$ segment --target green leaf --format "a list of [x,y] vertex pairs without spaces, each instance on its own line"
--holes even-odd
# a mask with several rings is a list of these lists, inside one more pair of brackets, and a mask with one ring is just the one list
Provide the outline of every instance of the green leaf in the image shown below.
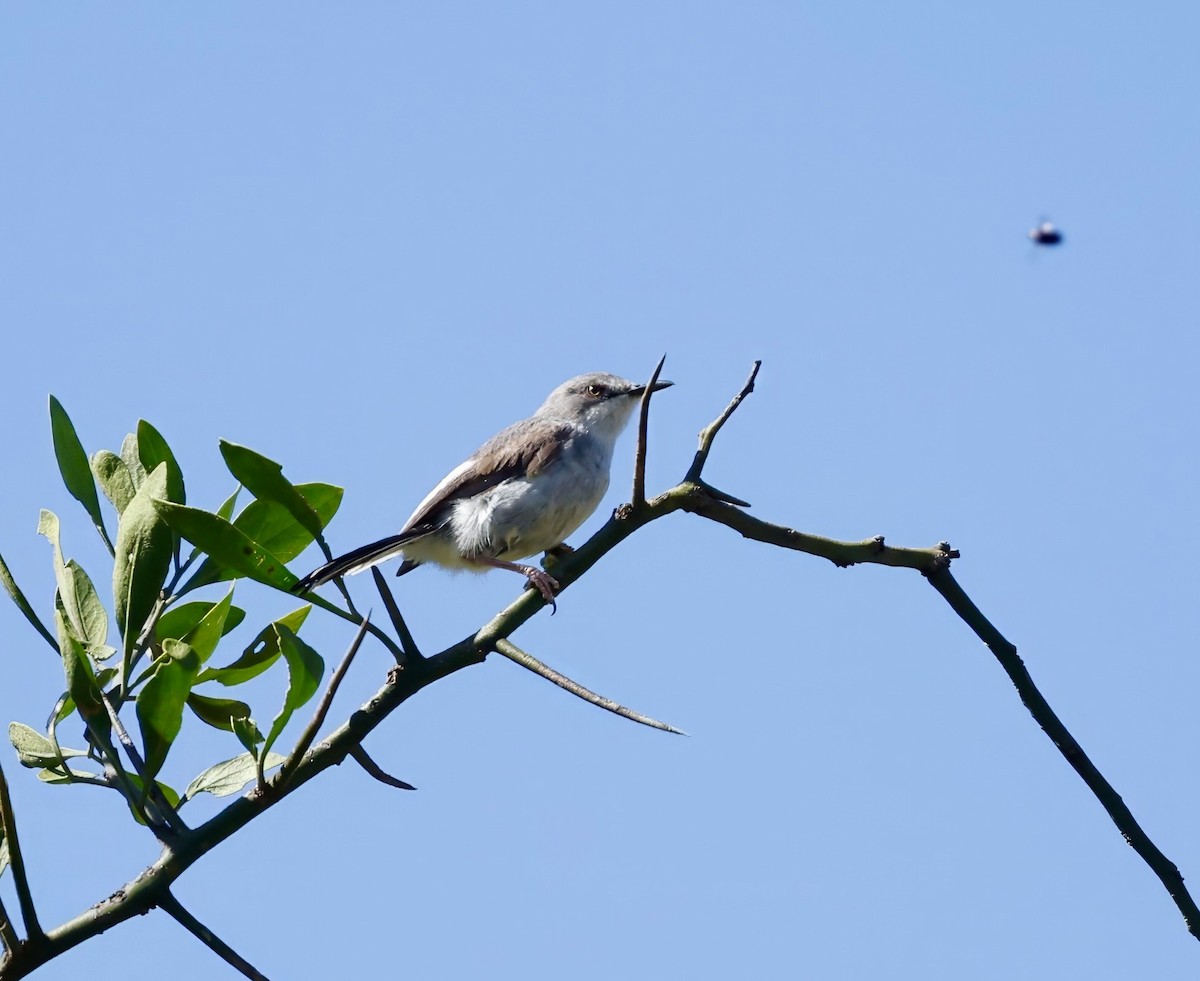
[[[197,601],[180,605],[163,613],[156,624],[156,636],[160,643],[167,638],[181,639],[186,640],[199,650],[195,637],[189,639],[188,634],[207,617],[213,614],[224,601],[214,604],[207,601]],[[245,620],[245,612],[241,608],[229,606],[221,628],[221,636],[225,636]],[[201,655],[206,660],[211,653]]]
[[326,524],[306,498],[283,476],[280,464],[244,446],[222,440],[219,444],[220,451],[230,471],[237,480],[258,499],[272,501],[283,506],[300,525],[314,538],[319,538]]
[[106,645],[109,622],[108,615],[91,580],[83,569],[72,559],[67,562],[65,569],[65,576],[82,632],[81,638],[87,651],[95,657],[102,659],[110,655],[115,651]]
[[52,546],[55,575],[58,588],[57,597],[66,613],[73,632],[91,655],[103,658],[115,652],[106,645],[108,626],[108,616],[90,579],[82,568],[73,560],[63,562],[59,536],[59,520],[53,512],[43,509],[40,514],[38,533],[44,535]]
[[141,487],[147,477],[147,473],[141,461],[136,435],[128,433],[122,444],[120,456],[128,471],[135,490]]
[[[156,504],[159,513],[171,528],[200,548],[219,565],[232,571],[238,576],[244,576],[287,592],[299,579],[285,567],[284,563],[227,521],[209,512],[160,500]],[[198,585],[199,573],[205,571],[203,567],[179,592],[184,592]]]
[[118,529],[113,585],[117,623],[123,638],[122,663],[126,679],[138,637],[154,609],[169,571],[173,548],[173,539],[170,529],[160,517],[155,505],[157,500],[166,495],[167,467],[161,463],[140,486],[122,515]]
[[[199,793],[206,792],[218,797],[228,796],[238,792],[257,776],[257,764],[254,755],[248,752],[217,764],[204,771],[191,781],[184,793],[183,801],[190,799]],[[264,771],[279,766],[287,759],[279,753],[268,753],[264,763]]]
[[31,768],[41,768],[58,766],[63,758],[82,757],[87,755],[85,751],[61,747],[61,756],[56,750],[53,741],[30,727],[18,722],[11,722],[8,731],[10,741],[16,750],[21,764]]
[[233,731],[241,743],[256,760],[257,754],[256,746],[263,738],[253,720],[249,718],[232,717]]
[[281,625],[297,633],[312,607],[305,605],[268,625],[245,650],[242,656],[227,666],[220,668],[206,668],[197,679],[197,684],[212,680],[229,687],[248,681],[268,669],[281,654],[276,627]]
[[167,468],[166,499],[175,503],[186,504],[186,494],[184,481],[181,470],[175,457],[169,446],[157,429],[145,420],[138,420],[136,438],[139,458],[146,472],[151,473],[161,464],[165,463]]
[[154,777],[159,772],[172,743],[181,728],[184,705],[200,668],[200,658],[188,644],[172,639],[164,641],[164,656],[157,660],[153,673],[139,691],[136,702],[136,711],[142,735],[146,777]]
[[[250,705],[238,700],[204,696],[193,691],[188,695],[187,705],[200,720],[215,728],[234,733],[234,720],[246,720],[252,725]],[[259,735],[259,741],[263,738]]]
[[121,515],[136,492],[133,480],[128,467],[120,457],[108,450],[100,450],[91,457],[91,470],[106,497]]
[[60,768],[45,768],[38,771],[37,776],[39,780],[52,785],[73,783],[78,779],[90,780],[95,781],[96,774],[86,771],[69,768],[69,775]]
[[[300,524],[284,506],[270,500],[253,500],[232,523],[235,528],[281,562],[286,563],[298,556],[313,540],[312,534]],[[342,489],[328,484],[314,483],[297,485],[295,490],[304,498],[325,525],[336,514],[343,495]],[[232,578],[239,574],[235,568],[229,567],[213,556],[209,556],[185,586],[183,592],[206,584]]]
[[35,629],[57,650],[59,645],[46,626],[40,620],[16,583],[6,562],[0,554],[0,583],[21,612]]
[[62,655],[68,692],[81,716],[86,720],[105,727],[107,732],[108,720],[107,711],[100,697],[100,690],[89,659],[82,645],[71,632],[61,608],[56,608],[55,616],[60,648]]
[[104,523],[98,496],[87,456],[69,416],[55,397],[50,395],[49,406],[53,443],[58,464],[65,484],[71,495],[83,505],[106,544],[112,547]]
[[320,655],[285,626],[275,623],[274,629],[289,670],[289,684],[283,707],[273,722],[263,748],[263,753],[267,753],[287,724],[294,712],[308,702],[317,690],[323,673],[324,663]]
[[224,598],[211,606],[207,612],[193,625],[181,639],[195,650],[203,665],[215,650],[220,639],[231,627],[225,626],[231,610],[231,601],[233,592],[232,587]]

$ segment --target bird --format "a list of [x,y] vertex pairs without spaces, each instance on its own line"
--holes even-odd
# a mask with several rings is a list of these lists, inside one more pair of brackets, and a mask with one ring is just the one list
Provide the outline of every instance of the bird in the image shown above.
[[398,556],[403,560],[395,575],[402,575],[427,562],[449,569],[482,572],[495,568],[521,573],[553,608],[559,583],[541,568],[513,561],[566,546],[565,541],[596,509],[608,488],[614,446],[647,388],[657,392],[674,384],[667,380],[642,385],[609,373],[595,372],[572,377],[553,390],[532,416],[503,429],[447,474],[417,506],[398,533],[356,548],[323,564],[296,582],[291,591],[304,594],[339,576],[360,572]]

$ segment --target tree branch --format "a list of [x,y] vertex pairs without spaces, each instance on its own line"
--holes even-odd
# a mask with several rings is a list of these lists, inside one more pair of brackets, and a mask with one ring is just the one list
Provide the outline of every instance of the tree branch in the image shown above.
[[634,509],[640,509],[645,503],[645,470],[647,455],[648,416],[650,400],[666,358],[665,353],[656,366],[641,395],[640,403],[631,500],[631,504]]
[[303,731],[288,759],[282,764],[273,785],[276,790],[285,787],[295,769],[311,745],[326,717],[335,695],[368,630],[370,617],[369,613],[364,619],[342,659],[332,674],[328,684],[311,720]]
[[34,941],[41,936],[43,931],[39,923],[28,880],[18,837],[16,823],[7,782],[2,770],[0,768],[0,827],[3,831],[3,837],[8,846],[9,863],[13,873],[15,887],[27,938]]
[[494,642],[493,649],[504,656],[583,700],[622,717],[650,727],[676,734],[687,735],[683,731],[660,721],[632,710],[612,700],[595,693],[546,665],[502,637]]
[[1125,840],[1158,877],[1182,914],[1188,931],[1200,940],[1200,910],[1186,888],[1179,868],[1163,854],[1146,834],[1114,788],[1102,775],[1050,706],[1033,681],[1015,646],[996,629],[968,596],[945,566],[926,575],[930,583],[964,622],[989,648],[1014,685],[1024,705],[1047,736],[1100,802]]
[[242,975],[255,981],[270,981],[262,973],[257,970],[188,911],[169,890],[165,890],[158,903],[160,907],[220,957],[239,971]]
[[[746,384],[722,414],[700,434],[700,446],[684,481],[637,508],[626,504],[586,543],[560,560],[553,573],[565,589],[624,540],[647,523],[681,510],[724,524],[748,538],[822,557],[841,567],[864,563],[914,569],[923,573],[957,613],[995,652],[1032,714],[1107,809],[1119,829],[1162,880],[1179,907],[1193,935],[1200,927],[1200,917],[1176,867],[1150,842],[1108,782],[1103,779],[1034,686],[1014,649],[974,606],[949,573],[950,562],[959,555],[944,543],[925,549],[890,547],[879,537],[856,542],[844,542],[803,533],[751,517],[734,504],[735,499],[709,487],[699,478],[717,433],[753,388],[757,363]],[[164,902],[174,881],[197,860],[309,780],[351,756],[374,776],[393,786],[410,786],[383,773],[362,748],[363,740],[395,710],[423,688],[462,669],[481,662],[494,650],[534,670],[570,691],[575,684],[521,651],[507,639],[546,604],[536,590],[522,590],[520,596],[474,633],[434,655],[392,670],[378,691],[333,732],[296,761],[287,782],[274,793],[248,792],[202,825],[167,843],[159,859],[106,901],[44,935],[40,942],[26,941],[0,963],[2,977],[16,980],[60,953]],[[354,617],[310,595],[313,602],[348,620]],[[364,631],[383,633],[359,618]],[[626,716],[651,725],[655,723],[631,712]],[[587,691],[603,708],[608,700]],[[392,653],[401,650],[387,637]]]
[[700,432],[698,447],[692,463],[685,477],[685,481],[700,482],[701,474],[716,436],[721,429],[747,396],[753,392],[756,378],[762,362],[756,359],[749,376],[742,388],[717,418]]
[[151,802],[161,815],[163,821],[151,823],[151,815],[131,797],[130,804],[138,808],[147,822],[147,826],[153,829],[161,829],[164,825],[169,832],[180,834],[187,831],[187,826],[174,808],[161,791],[156,781],[147,774],[145,763],[120,719],[115,707],[103,690],[98,688],[99,695],[106,708],[114,730],[143,784],[142,800]]
[[405,790],[416,791],[416,787],[387,773],[374,761],[360,744],[351,748],[348,754],[372,777],[388,786]]
[[423,660],[423,657],[400,611],[393,594],[388,585],[386,579],[376,566],[372,566],[371,570],[374,581],[397,634],[400,639],[404,655],[397,657],[397,663],[403,665],[408,659]]
[[[19,947],[20,941],[8,916],[2,900],[0,900],[0,945],[9,957]],[[0,968],[3,964],[3,958],[0,958]]]

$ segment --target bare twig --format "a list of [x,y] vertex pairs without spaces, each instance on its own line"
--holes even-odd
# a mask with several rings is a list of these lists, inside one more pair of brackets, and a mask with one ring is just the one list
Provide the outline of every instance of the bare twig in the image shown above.
[[564,675],[556,671],[504,638],[494,641],[493,648],[499,653],[574,695],[590,703],[624,718],[657,729],[677,734],[686,735],[683,731],[660,721],[632,710],[612,700],[591,691]]
[[[540,610],[543,601],[531,591],[527,591],[474,633],[421,661],[418,670],[394,670],[370,699],[296,762],[288,783],[280,793],[248,794],[238,798],[194,831],[167,843],[158,859],[108,899],[54,929],[39,944],[25,943],[1,962],[5,979],[23,977],[64,951],[160,904],[173,882],[203,856],[308,781],[351,756],[373,777],[391,786],[411,790],[411,785],[383,772],[362,747],[363,740],[406,700],[432,683],[482,661],[493,649],[591,702],[648,725],[656,724],[585,690],[514,646],[506,639]],[[891,548],[879,537],[849,543],[807,534],[753,518],[735,506],[737,499],[712,489],[699,478],[715,435],[753,386],[757,365],[749,380],[724,413],[700,434],[700,448],[685,480],[636,509],[626,507],[574,552],[564,557],[553,573],[564,585],[573,582],[627,537],[650,522],[678,511],[687,511],[729,526],[746,537],[823,557],[841,566],[867,563],[915,569],[923,573],[1004,664],[1029,709],[1108,810],[1119,829],[1158,875],[1180,908],[1193,935],[1200,929],[1200,918],[1176,868],[1147,839],[1113,789],[1098,773],[1037,691],[1011,645],[990,625],[949,574],[948,565],[958,554],[943,543],[931,549]],[[107,731],[89,724],[96,745],[115,760]],[[313,601],[346,620],[364,621],[311,595]],[[401,650],[383,633],[394,654]]]
[[[144,761],[120,719],[115,706],[104,691],[98,688],[100,697],[106,708],[114,730],[143,784],[142,800],[148,798],[161,815],[168,829],[176,834],[185,833],[188,829],[176,810],[166,798],[158,786],[157,781],[149,777]],[[150,827],[162,827],[158,821],[151,823],[149,812],[132,798],[130,804],[138,807]]]
[[[356,612],[351,612],[344,610],[320,596],[312,590],[299,594],[303,600],[357,625],[362,623],[364,618]],[[403,652],[396,642],[387,633],[371,623],[368,629],[370,633],[382,642],[399,662],[403,657]]]
[[335,669],[311,720],[301,734],[292,752],[282,765],[274,781],[275,788],[284,788],[290,780],[297,766],[312,743],[324,722],[339,687],[367,632],[370,620],[370,612],[364,619],[342,659]]
[[656,366],[642,393],[640,402],[631,503],[634,509],[641,509],[645,504],[645,471],[647,452],[648,418],[649,404],[666,358],[665,353]]
[[236,969],[244,976],[255,981],[270,981],[266,977],[217,936],[186,909],[169,890],[165,890],[158,902],[159,906],[220,957]]
[[405,790],[416,790],[416,787],[385,772],[368,754],[361,744],[353,746],[347,754],[355,759],[370,776],[389,786]]
[[1179,868],[1163,854],[1147,835],[1111,784],[1105,779],[1041,694],[1016,649],[982,613],[954,578],[946,566],[926,576],[955,612],[989,648],[1013,683],[1024,705],[1054,745],[1098,799],[1125,840],[1159,878],[1180,911],[1191,934],[1200,940],[1200,909],[1186,888]]
[[404,657],[397,657],[397,662],[403,666],[407,658],[417,661],[424,660],[394,598],[386,579],[377,567],[373,566],[371,570],[374,581],[394,627],[400,639]]
[[0,827],[3,831],[3,840],[7,842],[9,861],[13,876],[26,936],[30,940],[39,940],[43,935],[30,889],[19,841],[16,824],[7,782],[2,770],[0,768]]
[[[742,388],[720,415],[700,432],[697,451],[685,478],[686,481],[700,482],[703,468],[706,462],[715,437],[741,403],[754,389],[755,380],[762,363],[760,360],[756,360],[749,376]],[[735,500],[730,503],[740,503]]]
[[20,939],[17,935],[8,916],[2,900],[0,900],[0,944],[8,954],[15,951],[20,943]]

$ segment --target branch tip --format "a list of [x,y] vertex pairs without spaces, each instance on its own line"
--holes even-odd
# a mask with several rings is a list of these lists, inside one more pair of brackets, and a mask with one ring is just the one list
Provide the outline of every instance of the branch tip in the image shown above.
[[636,450],[631,502],[633,509],[641,509],[645,504],[645,470],[647,453],[648,421],[649,404],[666,358],[665,352],[657,364],[650,378],[645,384],[640,400]]
[[368,754],[360,744],[351,747],[348,753],[372,777],[388,786],[403,790],[416,791],[416,787],[385,772]]
[[403,665],[407,659],[418,660],[424,660],[408,627],[399,609],[394,596],[385,578],[378,568],[373,566],[371,570],[375,584],[394,627],[400,639],[402,655],[396,658],[398,663]]
[[292,752],[281,767],[273,783],[274,789],[283,790],[292,779],[305,754],[311,745],[326,717],[338,689],[370,626],[370,612],[367,613],[346,652],[334,671],[311,720],[302,733]]
[[621,705],[588,689],[550,667],[504,638],[497,638],[492,645],[492,649],[523,667],[587,702],[619,716],[644,725],[674,734],[687,735],[684,731]]
[[756,359],[748,378],[741,389],[717,418],[700,432],[697,452],[684,480],[698,483],[715,437],[744,399],[754,391],[755,381],[762,362]]
[[[8,863],[12,870],[20,910],[27,939],[40,939],[43,935],[32,896],[17,833],[15,818],[6,778],[0,768],[0,841],[6,841],[8,848]],[[0,909],[0,934],[7,945],[13,928],[3,909]],[[8,928],[7,934],[4,929],[4,925]]]
[[197,938],[206,946],[246,977],[256,981],[270,981],[266,977],[217,936],[185,908],[169,890],[165,890],[158,902],[158,906]]

